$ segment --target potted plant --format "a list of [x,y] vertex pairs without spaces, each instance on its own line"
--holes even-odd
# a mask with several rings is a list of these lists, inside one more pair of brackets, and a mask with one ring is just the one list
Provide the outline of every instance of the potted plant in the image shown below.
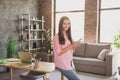
[[45,39],[43,45],[44,49],[41,51],[43,51],[48,55],[47,58],[49,62],[53,61],[53,55],[52,51],[53,51],[52,45],[52,41],[50,35],[50,29],[49,29],[46,31],[45,29],[44,33]]
[[48,52],[46,53],[51,54],[52,50],[53,52],[52,45],[52,41],[50,35],[50,30],[49,28],[46,32],[45,30],[45,43],[44,44],[45,48],[45,52]]
[[1,47],[3,48],[0,50],[2,50],[1,54],[2,60],[0,63],[1,64],[8,64],[10,63],[4,60],[5,56],[5,47]]
[[120,50],[120,32],[119,30],[119,34],[115,35],[114,38],[113,45],[116,49]]
[[10,35],[7,40],[6,44],[4,45],[6,45],[7,57],[8,58],[13,58],[15,55],[16,50],[16,46],[18,42],[18,40],[13,38],[13,37],[14,36]]

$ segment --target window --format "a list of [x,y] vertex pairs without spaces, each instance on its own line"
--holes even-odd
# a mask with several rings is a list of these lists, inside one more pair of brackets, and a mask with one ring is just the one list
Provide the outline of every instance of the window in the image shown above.
[[58,33],[58,26],[59,20],[61,17],[62,16],[68,16],[70,18],[71,22],[71,28],[72,36],[73,40],[77,40],[82,37],[83,39],[84,37],[84,12],[85,0],[56,0],[56,4],[55,2],[56,6],[55,15],[56,20],[55,23],[55,31],[56,29],[55,33]]
[[101,7],[102,9],[107,8],[113,8],[120,7],[120,0],[101,0]]
[[101,8],[100,23],[100,42],[113,42],[114,37],[118,32],[120,29],[120,21],[119,23],[120,19],[120,1],[118,0],[101,0]]
[[85,0],[56,0],[56,11],[66,11],[79,10],[84,10],[84,6],[85,2],[84,4]]

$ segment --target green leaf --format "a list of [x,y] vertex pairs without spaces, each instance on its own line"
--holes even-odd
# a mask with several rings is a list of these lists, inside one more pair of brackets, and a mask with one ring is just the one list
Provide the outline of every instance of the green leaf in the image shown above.
[[14,57],[14,55],[16,51],[16,46],[18,42],[17,38],[16,40],[12,35],[10,35],[7,40],[6,45],[7,53],[7,57],[10,58]]
[[114,36],[114,40],[112,44],[118,49],[120,49],[120,32],[119,34]]
[[51,53],[52,49],[53,51],[51,44],[52,46],[52,41],[50,35],[50,30],[49,28],[46,32],[45,30],[45,40],[44,45],[45,43],[44,47],[45,45],[45,50],[47,53]]

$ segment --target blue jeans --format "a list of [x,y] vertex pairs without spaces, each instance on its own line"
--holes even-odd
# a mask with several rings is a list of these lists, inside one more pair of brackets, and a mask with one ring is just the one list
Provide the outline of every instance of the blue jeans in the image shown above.
[[66,77],[67,77],[68,80],[80,80],[75,70],[76,69],[70,70],[62,70],[64,69],[56,68]]

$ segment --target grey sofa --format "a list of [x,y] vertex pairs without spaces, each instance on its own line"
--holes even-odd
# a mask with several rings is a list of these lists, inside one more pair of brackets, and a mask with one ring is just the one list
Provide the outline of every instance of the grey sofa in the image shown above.
[[101,50],[105,49],[109,49],[109,51],[111,47],[110,44],[105,44],[89,43],[81,43],[81,45],[75,49],[73,57],[73,61],[75,65],[76,70],[81,71],[87,72],[100,74],[110,76],[112,75],[112,57],[114,56],[109,54],[109,53],[106,55],[104,60],[102,60],[98,59],[98,56],[101,51]]

